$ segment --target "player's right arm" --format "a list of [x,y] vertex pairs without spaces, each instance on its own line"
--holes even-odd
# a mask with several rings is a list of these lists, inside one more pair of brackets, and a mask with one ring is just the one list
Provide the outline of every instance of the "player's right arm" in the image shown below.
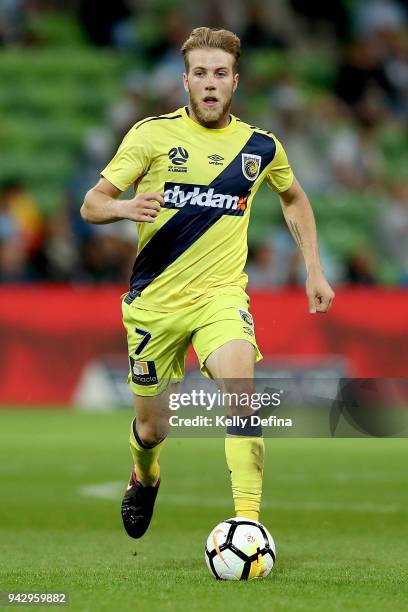
[[133,198],[128,200],[119,200],[117,199],[122,192],[105,178],[101,177],[97,184],[86,193],[83,204],[80,210],[81,216],[86,222],[96,224],[104,224],[126,219],[138,222],[146,222],[150,223],[154,222],[159,213],[164,202],[164,192],[140,193]]
[[131,128],[124,138],[113,158],[101,173],[101,178],[95,186],[87,192],[81,210],[81,216],[87,222],[97,224],[111,223],[119,220],[126,219],[138,222],[153,223],[160,211],[160,206],[164,204],[164,192],[139,193],[129,200],[118,199],[119,195],[132,186],[137,185],[141,178],[147,174],[155,154],[154,143],[150,121],[141,121]]

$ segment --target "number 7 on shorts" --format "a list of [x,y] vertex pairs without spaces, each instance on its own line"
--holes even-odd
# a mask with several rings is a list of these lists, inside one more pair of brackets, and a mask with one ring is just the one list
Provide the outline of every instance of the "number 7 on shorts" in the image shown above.
[[150,332],[137,328],[135,328],[135,332],[143,337],[142,338],[142,339],[138,346],[137,346],[134,354],[139,355],[147,345],[150,340],[151,340],[151,336]]

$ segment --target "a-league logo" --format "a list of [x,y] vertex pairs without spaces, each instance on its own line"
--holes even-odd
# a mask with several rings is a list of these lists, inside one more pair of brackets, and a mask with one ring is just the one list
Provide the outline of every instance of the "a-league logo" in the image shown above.
[[169,151],[168,155],[169,159],[174,165],[179,166],[183,164],[188,160],[189,156],[189,155],[186,149],[182,147],[174,147]]

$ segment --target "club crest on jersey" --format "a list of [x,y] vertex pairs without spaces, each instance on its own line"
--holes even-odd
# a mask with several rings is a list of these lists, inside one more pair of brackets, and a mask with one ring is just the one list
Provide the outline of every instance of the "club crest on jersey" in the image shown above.
[[244,153],[242,155],[242,170],[243,174],[247,179],[251,181],[255,181],[259,174],[261,165],[261,157],[262,156]]

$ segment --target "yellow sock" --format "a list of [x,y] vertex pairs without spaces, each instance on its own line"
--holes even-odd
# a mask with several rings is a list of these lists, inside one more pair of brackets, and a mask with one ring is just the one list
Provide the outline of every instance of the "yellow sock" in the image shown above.
[[227,436],[225,439],[225,449],[227,464],[230,471],[233,496],[236,516],[241,516],[259,521],[259,517],[262,489],[262,482],[264,459],[264,442],[262,437]]
[[158,480],[160,475],[160,469],[158,460],[164,441],[163,440],[153,447],[144,446],[137,435],[134,418],[131,425],[130,436],[130,448],[138,481],[145,486],[154,486]]

